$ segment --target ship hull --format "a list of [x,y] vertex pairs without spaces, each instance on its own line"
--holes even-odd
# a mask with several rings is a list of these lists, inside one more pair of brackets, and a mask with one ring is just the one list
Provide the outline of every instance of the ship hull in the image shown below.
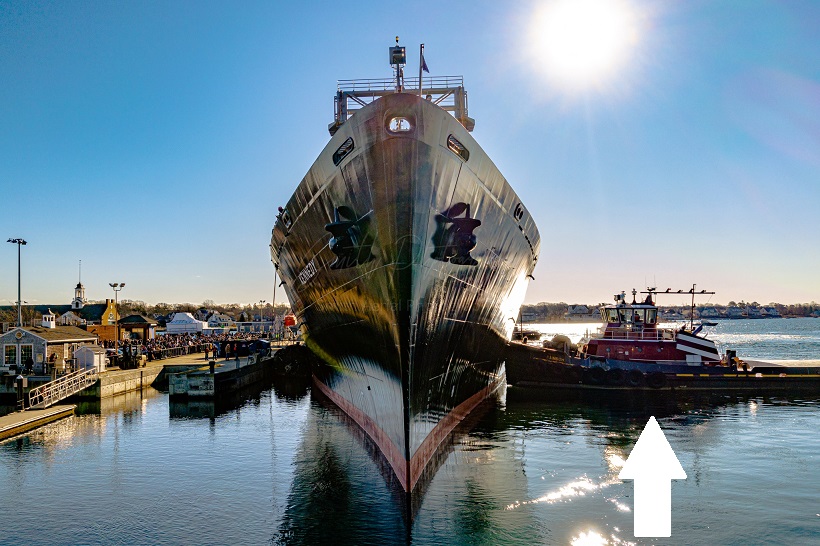
[[518,197],[468,132],[451,116],[430,102],[410,94],[393,94],[369,104],[339,128],[299,186],[278,219],[272,235],[271,253],[309,348],[326,364],[314,371],[314,384],[364,429],[388,461],[404,491],[412,491],[437,448],[453,428],[503,381],[504,352],[538,254],[539,232]]

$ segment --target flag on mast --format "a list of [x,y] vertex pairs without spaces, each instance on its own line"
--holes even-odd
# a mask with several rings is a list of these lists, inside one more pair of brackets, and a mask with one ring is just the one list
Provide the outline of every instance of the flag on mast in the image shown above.
[[429,70],[427,66],[426,61],[422,52],[421,58],[422,62],[422,63],[421,67],[423,71],[429,73]]

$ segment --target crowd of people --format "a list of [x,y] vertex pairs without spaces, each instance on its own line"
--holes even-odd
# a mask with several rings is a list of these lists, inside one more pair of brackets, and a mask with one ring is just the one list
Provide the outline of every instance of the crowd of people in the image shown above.
[[[248,354],[248,344],[261,338],[265,338],[267,334],[256,332],[239,332],[229,334],[203,335],[198,333],[166,334],[147,340],[124,340],[119,343],[123,359],[131,359],[145,354],[148,361],[189,354],[200,353],[205,353],[207,359],[208,355],[229,357]],[[102,344],[107,348],[114,348],[114,341],[107,341]]]

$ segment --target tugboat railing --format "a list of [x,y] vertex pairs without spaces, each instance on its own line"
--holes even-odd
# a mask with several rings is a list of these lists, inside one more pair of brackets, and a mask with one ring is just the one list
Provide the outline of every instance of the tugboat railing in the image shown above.
[[87,370],[82,370],[70,373],[57,379],[34,388],[29,391],[29,399],[30,409],[44,409],[93,385],[98,379],[98,374],[96,368],[92,368]]
[[644,341],[674,340],[674,333],[667,330],[651,328],[642,328],[642,329],[618,327],[614,328],[610,327],[598,332],[601,339],[631,341],[639,340]]

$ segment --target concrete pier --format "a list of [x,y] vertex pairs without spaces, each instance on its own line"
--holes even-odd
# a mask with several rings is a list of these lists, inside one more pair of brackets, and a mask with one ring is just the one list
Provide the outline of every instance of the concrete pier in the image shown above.
[[73,415],[76,405],[56,405],[45,409],[20,411],[0,417],[0,441],[29,431],[54,421]]
[[259,360],[255,354],[249,357],[243,357],[238,360],[227,360],[208,363],[197,369],[168,375],[169,393],[171,397],[187,396],[208,398],[227,394],[253,385],[263,381],[271,375],[270,359]]

